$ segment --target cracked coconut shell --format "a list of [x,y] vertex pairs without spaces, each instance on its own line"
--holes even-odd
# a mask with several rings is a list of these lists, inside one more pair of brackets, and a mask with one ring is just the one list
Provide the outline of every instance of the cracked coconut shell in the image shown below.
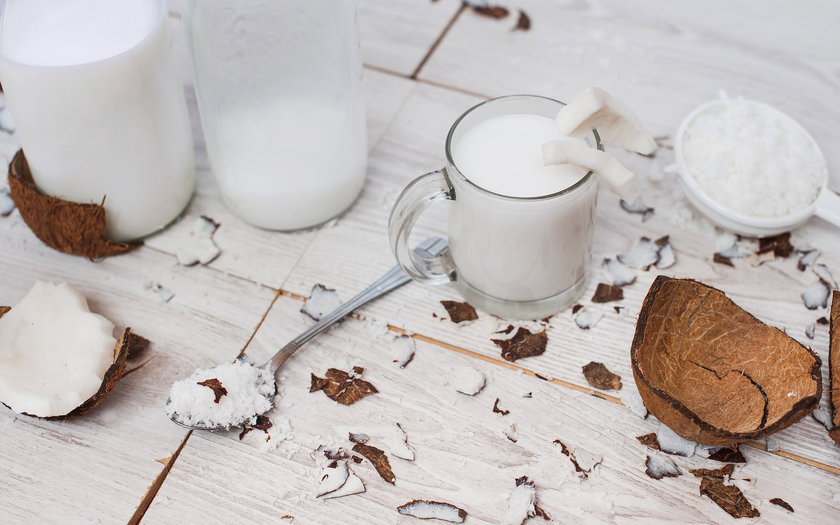
[[779,330],[766,325],[735,304],[720,291],[696,281],[658,276],[652,285],[643,303],[631,349],[631,361],[636,384],[647,409],[662,422],[684,438],[708,445],[724,445],[762,438],[797,422],[817,406],[822,390],[819,356]]
[[836,443],[840,444],[840,291],[834,290],[832,296],[830,319],[829,357],[830,397],[830,401],[832,412],[830,436]]
[[[81,404],[66,414],[49,416],[41,416],[24,412],[23,415],[38,417],[49,420],[66,420],[72,417],[84,415],[97,406],[110,394],[117,382],[132,371],[126,371],[126,362],[129,357],[135,356],[145,350],[150,344],[149,340],[132,332],[130,328],[126,328],[121,337],[117,340],[114,351],[114,360],[104,374],[100,387],[93,395]],[[10,311],[10,307],[0,306],[0,317]]]
[[11,196],[24,221],[36,236],[46,245],[60,252],[86,257],[93,260],[126,253],[142,246],[141,242],[125,243],[117,243],[105,239],[106,218],[104,206],[97,204],[85,204],[68,201],[42,193],[35,183],[23,150],[19,150],[10,163],[8,178]]

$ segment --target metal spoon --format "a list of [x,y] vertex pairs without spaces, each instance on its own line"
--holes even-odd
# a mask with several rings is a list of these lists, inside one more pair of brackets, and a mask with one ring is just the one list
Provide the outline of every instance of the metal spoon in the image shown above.
[[[283,346],[263,367],[269,367],[271,374],[275,375],[277,371],[299,348],[333,324],[363,305],[409,282],[411,278],[397,265],[364,290],[332,312],[323,316],[318,322]],[[431,237],[422,242],[414,251],[414,255],[426,265],[436,265],[442,257],[448,256],[448,245],[447,240],[440,237]],[[178,419],[178,413],[173,413],[170,419],[175,423],[183,427],[198,430],[224,430],[230,428],[222,426],[187,425]],[[253,365],[252,361],[243,353],[237,360]],[[235,422],[229,426],[236,427],[251,419],[246,417],[245,421]],[[273,401],[276,391],[270,395],[269,401]],[[167,399],[166,405],[170,405],[171,399]],[[257,416],[262,414],[253,414]]]

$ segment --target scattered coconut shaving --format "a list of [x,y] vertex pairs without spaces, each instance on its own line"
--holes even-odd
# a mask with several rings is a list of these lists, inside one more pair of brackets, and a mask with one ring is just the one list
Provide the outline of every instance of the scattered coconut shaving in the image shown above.
[[658,269],[665,269],[669,268],[675,264],[676,260],[673,250],[669,241],[669,236],[665,236],[655,241],[655,242],[659,248],[659,258],[655,264]]
[[341,306],[341,302],[338,297],[335,289],[326,288],[323,284],[315,284],[312,289],[309,297],[301,309],[300,312],[308,316],[318,322],[325,315],[332,312]]
[[725,256],[719,253],[715,253],[713,256],[713,262],[724,265],[728,266],[733,267],[735,266],[731,258]]
[[511,412],[508,410],[506,410],[500,407],[500,399],[497,397],[492,408],[492,412],[501,414],[503,416],[507,415]]
[[11,113],[7,107],[3,106],[0,110],[0,130],[10,134],[15,132],[16,126]]
[[451,321],[456,324],[471,321],[478,319],[477,313],[474,307],[467,303],[448,300],[442,300],[439,302],[443,305],[447,312]]
[[29,167],[21,149],[15,155],[10,165],[8,178],[11,196],[24,221],[36,236],[47,246],[63,253],[82,256],[92,260],[97,260],[126,253],[140,247],[142,242],[122,243],[111,242],[105,238],[106,214],[103,205],[90,203],[84,204],[67,201],[42,193],[34,183]]
[[316,497],[324,499],[332,499],[366,492],[364,484],[349,468],[346,460],[335,461],[334,466],[327,466],[322,471],[318,488],[316,492]]
[[553,442],[561,447],[561,453],[569,458],[579,478],[583,480],[588,479],[588,475],[599,465],[603,462],[603,457],[579,447],[573,450],[568,447],[564,442],[556,438]]
[[693,456],[697,446],[696,442],[685,439],[677,434],[666,425],[660,422],[659,430],[657,434],[657,441],[662,451],[667,453],[689,457]]
[[794,511],[793,507],[784,500],[780,498],[771,498],[769,501],[770,503],[781,507],[787,510],[792,513],[794,512]]
[[721,508],[733,517],[738,518],[746,517],[751,518],[760,516],[759,512],[744,496],[740,488],[727,482],[734,471],[734,465],[729,464],[719,469],[694,469],[689,471],[694,475],[701,478],[700,494],[708,497]]
[[820,263],[815,265],[811,266],[812,271],[818,276],[820,280],[833,289],[838,288],[837,283],[828,268],[825,264]]
[[352,374],[335,368],[328,369],[323,379],[312,373],[309,393],[321,390],[331,399],[343,405],[350,405],[369,395],[378,393],[378,390],[370,383],[357,376],[363,375],[364,369],[360,367],[354,367]]
[[15,208],[15,204],[6,188],[0,188],[0,216],[4,217],[9,216],[13,212]]
[[362,443],[355,443],[352,450],[358,453],[370,462],[382,479],[391,484],[395,484],[396,478],[391,468],[387,455],[381,449]]
[[622,300],[624,297],[622,288],[614,284],[598,283],[596,290],[591,300],[594,303],[604,303]]
[[221,225],[209,217],[203,215],[195,219],[187,238],[180,245],[176,252],[176,257],[179,264],[185,266],[193,266],[199,264],[207,265],[221,255],[221,251],[214,241],[213,235]]
[[622,287],[634,283],[637,278],[636,274],[630,269],[617,259],[605,258],[601,266],[606,270],[610,277],[614,286]]
[[523,476],[515,480],[516,485],[509,497],[508,502],[508,508],[501,521],[501,525],[523,525],[530,517],[540,516],[546,520],[550,520],[549,515],[537,505],[536,492],[535,483],[526,476]]
[[547,335],[545,330],[534,333],[523,326],[519,326],[511,338],[503,339],[491,339],[492,342],[501,348],[501,356],[506,360],[512,362],[522,358],[537,356],[544,353],[547,345]]
[[590,386],[603,390],[619,390],[623,387],[619,376],[609,371],[603,363],[592,361],[582,367],[583,374]]
[[172,385],[166,407],[166,415],[188,426],[220,427],[227,428],[256,423],[256,416],[264,413],[271,409],[276,387],[274,377],[268,369],[259,368],[245,360],[239,359],[231,363],[226,363],[210,369],[198,369],[185,379],[176,382]]
[[468,395],[473,396],[479,393],[484,387],[486,383],[485,375],[479,370],[469,367],[464,367],[459,372],[456,378],[455,387],[456,391]]
[[629,213],[642,215],[642,222],[646,222],[654,213],[654,208],[648,206],[644,203],[643,198],[640,196],[631,204],[623,199],[620,200],[620,205],[623,210]]
[[407,335],[399,335],[392,340],[391,350],[393,358],[393,362],[397,364],[400,368],[404,368],[413,360],[415,353],[415,343],[413,338]]
[[717,253],[722,257],[729,259],[737,259],[749,257],[758,252],[760,246],[758,240],[754,238],[744,237],[726,232],[721,232],[717,240]]
[[802,253],[797,263],[797,267],[799,271],[805,271],[809,267],[813,265],[820,255],[820,250],[812,249]]
[[362,433],[352,433],[352,432],[347,435],[350,442],[357,443],[367,443],[370,438],[368,434]]
[[629,267],[642,269],[646,271],[653,265],[657,263],[660,259],[659,246],[653,241],[647,237],[641,237],[635,248],[631,252],[617,255],[617,259],[623,264]]
[[144,286],[144,290],[150,295],[156,298],[162,302],[167,303],[174,298],[174,293],[159,283],[155,282],[147,282]]
[[522,31],[526,31],[530,30],[531,26],[531,20],[524,10],[519,9],[518,11],[519,13],[517,21],[512,31],[516,31],[518,30]]
[[645,473],[650,477],[657,480],[661,480],[665,477],[679,477],[682,473],[676,464],[670,457],[662,455],[654,455],[652,456],[647,456],[645,463],[646,468]]
[[828,305],[828,301],[831,291],[828,284],[821,279],[812,284],[801,293],[801,297],[805,306],[810,310],[814,310],[820,308],[826,308]]
[[634,383],[628,386],[625,386],[621,391],[619,395],[623,405],[630,409],[636,415],[643,419],[647,418],[648,411]]
[[575,322],[578,327],[585,330],[592,329],[598,322],[603,317],[603,313],[598,311],[585,309],[579,312],[575,318]]
[[642,444],[653,450],[660,451],[661,449],[658,442],[656,433],[648,433],[648,434],[637,436],[636,439]]
[[816,324],[809,324],[805,329],[805,335],[810,339],[814,339],[816,330]]
[[514,443],[518,442],[518,432],[516,424],[512,423],[508,428],[504,429],[503,433],[507,439]]
[[400,423],[396,423],[390,430],[390,435],[386,436],[384,441],[386,446],[390,451],[391,455],[407,461],[414,461],[415,457],[415,452],[407,443],[407,434]]
[[435,501],[423,500],[414,500],[397,507],[397,510],[400,514],[424,520],[433,519],[445,521],[453,523],[463,523],[467,516],[467,512],[460,508],[448,503]]
[[822,406],[818,406],[811,414],[814,420],[815,420],[822,425],[828,430],[832,429],[831,413],[828,409]]

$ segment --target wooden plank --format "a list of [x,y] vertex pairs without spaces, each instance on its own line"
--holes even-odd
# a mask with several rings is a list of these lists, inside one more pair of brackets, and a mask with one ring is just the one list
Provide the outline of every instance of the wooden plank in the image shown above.
[[[657,273],[698,279],[724,290],[743,307],[770,324],[787,329],[790,334],[813,348],[825,360],[827,356],[827,336],[822,326],[813,342],[804,338],[804,329],[826,311],[808,311],[798,295],[817,277],[797,270],[795,257],[754,267],[743,261],[737,261],[735,270],[710,262],[715,246],[715,230],[708,222],[695,216],[683,197],[674,191],[674,180],[659,182],[642,179],[646,202],[659,210],[646,222],[621,210],[614,195],[602,189],[597,214],[590,283],[580,303],[604,312],[604,318],[592,330],[582,331],[575,325],[569,310],[552,319],[547,354],[518,363],[544,376],[585,386],[580,367],[591,360],[601,361],[630,383],[629,345],[634,333],[635,318],[648,288]],[[316,282],[336,288],[344,301],[393,264],[385,233],[390,205],[411,177],[440,165],[442,144],[447,124],[474,101],[472,97],[429,86],[418,86],[373,154],[371,181],[358,203],[336,228],[321,231],[288,279],[284,289],[306,296]],[[438,300],[459,298],[449,287],[428,289],[414,284],[364,310],[372,316],[414,332],[498,359],[500,350],[490,342],[494,331],[507,324],[487,315],[471,325],[457,328],[440,318],[446,316]],[[656,238],[669,234],[679,262],[665,271],[638,272],[638,281],[625,289],[624,311],[617,315],[612,304],[591,305],[589,301],[597,283],[607,278],[600,266],[602,260],[630,250],[641,235]],[[810,417],[802,423],[777,435],[784,449],[838,467],[840,461],[828,437]],[[814,242],[823,252],[822,260],[832,267],[840,263],[840,248],[827,240],[833,234],[830,226],[816,219],[796,232],[794,243]],[[654,160],[636,156],[624,158],[637,173],[644,174],[659,170],[673,159],[671,151],[661,151]],[[422,233],[445,232],[445,217],[432,216],[421,229]]]
[[[128,326],[153,342],[146,354],[129,362],[130,369],[150,360],[142,368],[123,378],[103,404],[84,416],[61,423],[16,415],[5,407],[0,408],[0,440],[3,444],[0,472],[4,480],[0,523],[49,522],[59,516],[71,523],[115,523],[126,522],[163,466],[156,460],[168,457],[179,446],[186,432],[166,419],[163,408],[170,384],[198,366],[210,365],[236,357],[276,295],[273,291],[204,267],[186,268],[174,265],[171,257],[146,248],[97,263],[48,250],[28,231],[17,212],[0,220],[3,278],[0,303],[14,305],[37,279],[67,282],[88,297],[91,308],[112,320],[120,328]],[[143,289],[149,281],[158,282],[175,294],[166,304]]]
[[[699,481],[687,472],[689,468],[721,466],[707,459],[674,457],[685,475],[656,482],[644,475],[644,460],[650,451],[636,441],[635,436],[657,430],[654,422],[640,419],[616,405],[418,341],[414,360],[402,369],[392,362],[392,338],[380,323],[350,319],[313,341],[289,361],[280,376],[283,398],[272,416],[289,418],[294,436],[271,453],[257,450],[265,436],[254,430],[242,443],[235,433],[193,433],[143,523],[250,522],[277,522],[284,515],[294,516],[294,523],[367,523],[374,517],[380,523],[414,523],[410,518],[400,519],[393,508],[417,497],[447,501],[467,509],[469,523],[498,523],[507,508],[507,498],[519,476],[526,475],[536,481],[538,502],[557,522],[613,523],[731,523],[731,518],[698,492]],[[745,493],[769,521],[796,523],[825,522],[840,506],[832,500],[836,476],[753,450],[746,450],[747,464],[737,476],[757,480]],[[383,447],[383,435],[395,421],[406,429],[409,445],[416,450],[416,461],[409,462],[390,456],[397,485],[384,483],[366,462],[350,467],[366,484],[366,493],[322,502],[314,497],[320,471],[310,453],[321,444],[349,446],[347,431],[369,433],[372,445]],[[302,303],[284,296],[277,301],[249,347],[248,352],[258,363],[311,322],[297,311]],[[328,366],[346,369],[354,364],[365,368],[364,377],[381,391],[347,408],[328,399],[321,392],[309,393],[310,373],[322,374]],[[567,457],[562,454],[554,438],[604,457],[603,462],[585,481],[578,480]],[[454,391],[460,369],[475,368],[486,374],[487,387],[475,397]],[[772,497],[782,497],[797,510],[792,515],[767,502]],[[502,432],[514,422],[518,428],[518,442],[509,442]],[[496,397],[510,413],[504,417],[491,411]]]
[[808,9],[782,0],[763,3],[760,13],[747,3],[734,4],[725,0],[681,2],[665,6],[653,0],[638,2],[571,2],[560,4],[552,0],[522,0],[515,5],[528,13],[533,24],[529,31],[511,31],[517,16],[496,21],[465,11],[422,70],[420,78],[493,96],[511,93],[537,93],[567,100],[589,85],[599,85],[629,103],[655,133],[673,133],[683,117],[693,108],[716,97],[719,90],[773,104],[797,119],[813,134],[828,159],[833,188],[840,190],[840,152],[831,146],[840,140],[840,132],[834,124],[840,117],[840,110],[831,102],[840,85],[834,72],[838,66],[840,42],[834,23],[840,16],[840,6],[828,1],[812,2]]

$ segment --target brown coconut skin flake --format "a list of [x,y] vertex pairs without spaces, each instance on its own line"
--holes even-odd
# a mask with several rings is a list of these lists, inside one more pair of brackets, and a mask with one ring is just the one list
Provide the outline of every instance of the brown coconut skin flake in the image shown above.
[[[371,394],[378,393],[378,390],[370,383],[355,376],[351,377],[350,373],[334,368],[327,369],[324,379],[312,374],[311,375],[310,393],[322,390],[331,399],[343,405],[351,405],[366,396]],[[363,369],[354,366],[354,372],[359,375],[362,373]]]
[[620,390],[622,387],[620,376],[609,371],[603,363],[593,361],[583,366],[582,369],[583,374],[590,386],[603,390]]
[[512,338],[506,339],[491,339],[492,342],[501,348],[501,356],[506,360],[512,362],[522,358],[537,356],[544,353],[547,345],[547,335],[545,330],[534,334],[524,327],[519,327]]
[[594,303],[604,303],[622,300],[624,297],[622,288],[618,286],[604,283],[599,283],[591,300]]
[[[765,437],[800,420],[818,405],[822,390],[820,367],[822,362],[817,355],[778,329],[766,325],[736,305],[720,291],[696,281],[658,276],[649,290],[640,313],[631,349],[631,362],[635,381],[645,405],[654,416],[684,438],[708,445],[729,445]],[[797,392],[797,396],[788,396],[788,392]]]
[[448,300],[442,300],[440,302],[446,310],[452,322],[458,324],[462,322],[471,321],[478,319],[477,313],[474,307],[467,303]]
[[10,189],[10,194],[24,221],[38,238],[47,246],[63,253],[85,257],[93,261],[129,252],[141,246],[143,242],[117,243],[105,239],[106,217],[105,208],[99,204],[85,204],[67,201],[42,193],[35,184],[28,164],[22,150],[18,150],[10,164],[8,177]]
[[356,443],[351,450],[358,453],[370,462],[382,479],[391,484],[395,484],[396,478],[392,470],[387,456],[384,451],[375,447],[362,443]]

